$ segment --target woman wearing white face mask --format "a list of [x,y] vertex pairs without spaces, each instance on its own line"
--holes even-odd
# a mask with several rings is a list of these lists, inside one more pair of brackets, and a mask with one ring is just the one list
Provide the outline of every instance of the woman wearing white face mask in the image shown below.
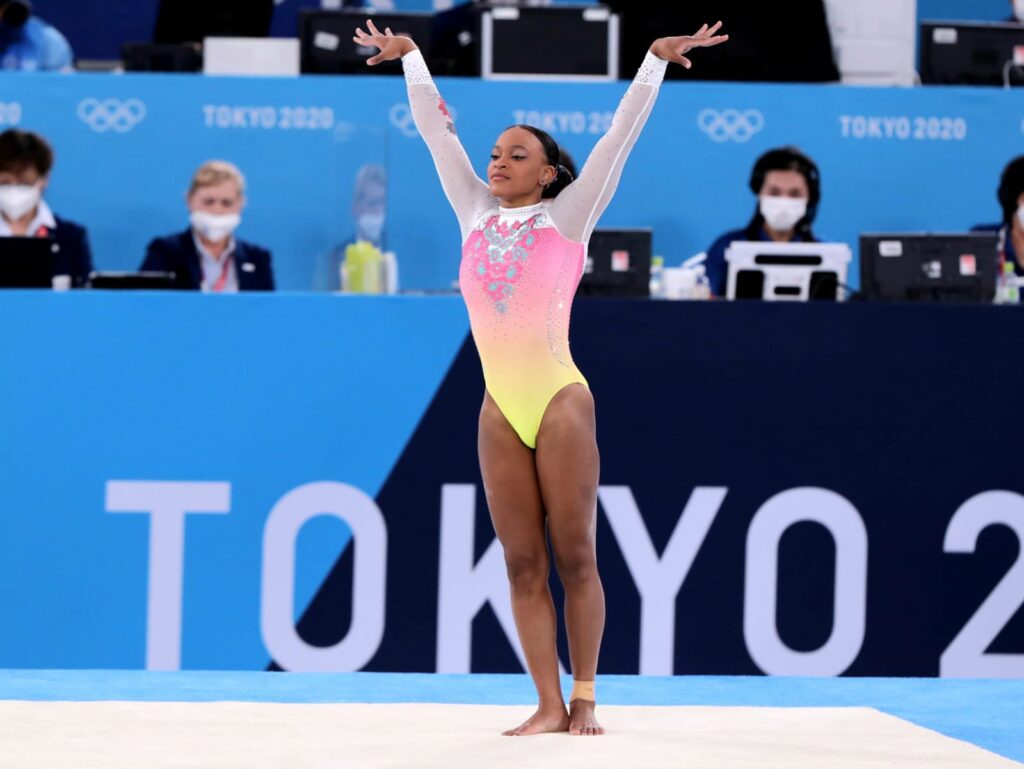
[[1002,263],[1013,264],[1016,276],[1024,276],[1024,154],[1009,162],[1003,171],[997,192],[997,196],[1002,210],[1002,221],[998,224],[982,225],[974,227],[974,231],[999,233],[1001,247],[1000,258]]
[[151,241],[140,270],[174,272],[182,288],[214,293],[230,293],[241,291],[274,289],[271,255],[268,250],[236,238],[234,233],[241,223],[241,214],[245,204],[245,180],[237,167],[225,161],[207,161],[196,171],[186,198],[191,226],[183,232]]
[[43,198],[53,164],[53,153],[49,144],[39,134],[13,129],[0,133],[0,237],[35,237],[48,238],[53,241],[53,275],[56,282],[69,283],[74,286],[83,286],[92,268],[92,259],[85,228],[55,215]]
[[810,158],[793,146],[769,150],[756,161],[748,186],[758,199],[754,215],[745,228],[730,231],[719,237],[707,252],[706,269],[712,293],[720,297],[725,295],[728,270],[724,254],[732,243],[738,241],[817,242],[812,229],[821,193],[819,169]]

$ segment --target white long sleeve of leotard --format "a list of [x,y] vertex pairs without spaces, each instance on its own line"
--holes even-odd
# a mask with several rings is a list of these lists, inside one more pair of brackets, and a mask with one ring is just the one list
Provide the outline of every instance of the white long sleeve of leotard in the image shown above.
[[607,207],[615,191],[627,158],[651,112],[667,67],[667,62],[648,52],[634,80],[620,102],[608,131],[594,147],[577,179],[551,201],[549,210],[553,223],[565,237],[577,242],[586,242],[592,233],[598,219]]
[[[577,242],[586,242],[613,195],[626,160],[651,112],[668,63],[648,52],[637,74],[616,110],[610,129],[597,143],[578,178],[548,203],[551,221],[563,236]],[[491,195],[487,184],[478,177],[456,133],[446,107],[431,77],[421,53],[416,49],[402,58],[413,118],[430,151],[447,197],[458,217],[464,241],[481,214],[498,205],[498,201]]]
[[447,108],[434,83],[421,52],[417,49],[401,57],[413,119],[432,156],[445,193],[458,218],[464,242],[480,214],[498,203],[490,194],[488,185],[475,174],[472,164],[459,139]]

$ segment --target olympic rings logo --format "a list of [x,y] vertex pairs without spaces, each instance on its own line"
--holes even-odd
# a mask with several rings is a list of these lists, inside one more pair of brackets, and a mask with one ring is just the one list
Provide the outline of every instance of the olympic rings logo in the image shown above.
[[[411,108],[407,103],[395,103],[389,111],[389,119],[392,125],[397,129],[405,136],[411,138],[416,138],[419,134],[414,121]],[[450,117],[451,122],[454,123],[457,119],[457,111],[449,104],[445,104],[446,108]]]
[[112,131],[123,133],[130,131],[146,117],[146,107],[141,100],[132,98],[123,101],[113,98],[102,100],[90,97],[83,100],[79,103],[77,111],[78,117],[94,131],[101,133]]
[[747,142],[764,128],[765,122],[764,116],[760,111],[753,109],[742,111],[730,108],[719,111],[711,108],[702,110],[697,119],[698,127],[714,141],[720,143],[732,140],[741,143]]

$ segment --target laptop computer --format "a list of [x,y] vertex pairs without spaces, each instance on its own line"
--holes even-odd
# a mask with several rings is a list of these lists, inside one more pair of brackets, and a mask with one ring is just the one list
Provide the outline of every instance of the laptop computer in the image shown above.
[[53,288],[54,242],[47,238],[23,237],[0,237],[0,288]]
[[90,273],[88,285],[92,289],[180,289],[175,272],[159,272],[155,271],[139,272],[94,272]]
[[813,243],[799,242],[787,243],[752,241],[735,241],[728,248],[725,255],[728,266],[726,297],[730,299],[752,299],[774,301],[836,301],[845,298],[848,266],[852,257],[851,249],[844,243]]

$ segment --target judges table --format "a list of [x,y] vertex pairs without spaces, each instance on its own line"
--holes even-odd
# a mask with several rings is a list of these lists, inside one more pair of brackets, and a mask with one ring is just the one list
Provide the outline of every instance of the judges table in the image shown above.
[[[0,636],[1,667],[138,667],[513,671],[518,669],[500,554],[492,539],[476,461],[475,429],[483,382],[459,297],[351,297],[295,294],[226,296],[87,292],[6,292],[1,296],[0,581],[5,587],[5,631]],[[1024,486],[1018,417],[1024,313],[1015,308],[948,305],[701,303],[579,299],[573,315],[572,352],[595,394],[602,465],[598,520],[599,556],[611,617],[601,659],[605,672],[753,674],[1024,676],[1024,591],[1019,575],[1024,526]]]

